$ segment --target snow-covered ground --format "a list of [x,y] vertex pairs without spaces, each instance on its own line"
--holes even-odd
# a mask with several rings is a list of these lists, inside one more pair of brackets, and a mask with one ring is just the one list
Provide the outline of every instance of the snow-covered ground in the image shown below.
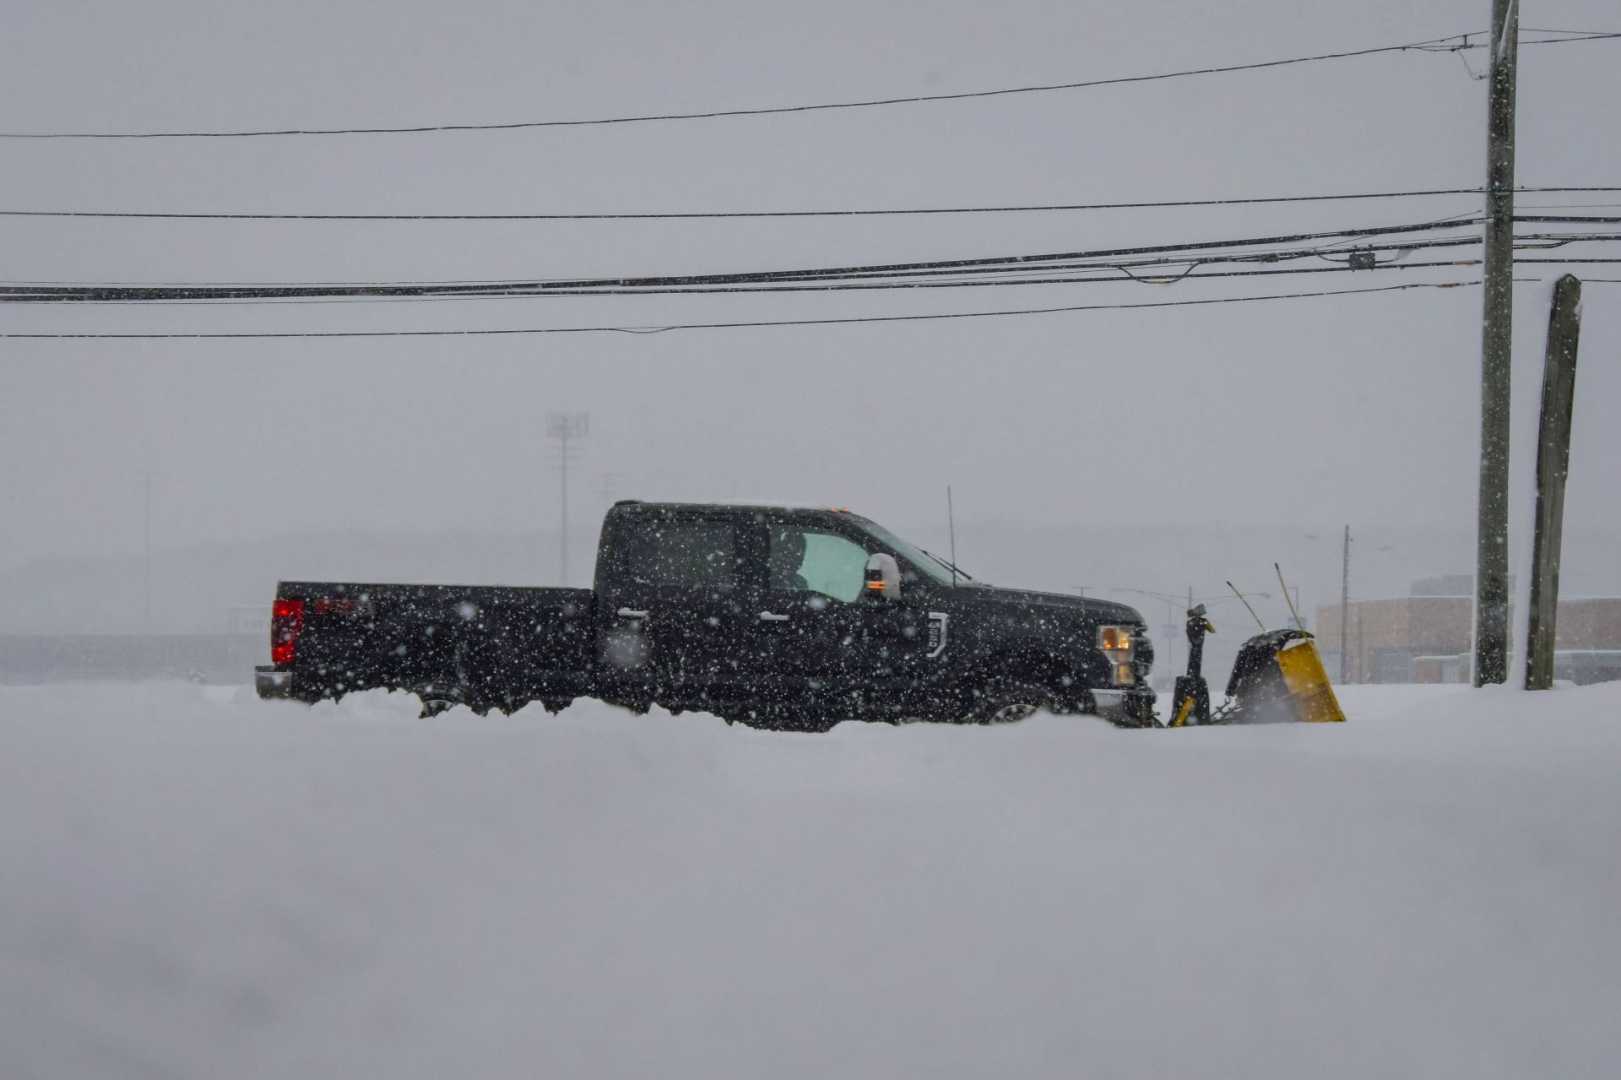
[[753,732],[701,716],[636,718],[589,702],[550,716],[416,718],[413,701],[377,694],[315,709],[259,702],[245,692],[169,684],[0,688],[0,1073],[7,1077],[391,1077],[1618,1076],[1621,1057],[1621,684],[1535,695],[1433,687],[1347,689],[1348,724],[1138,733],[1050,715],[998,729],[843,725],[825,737]]

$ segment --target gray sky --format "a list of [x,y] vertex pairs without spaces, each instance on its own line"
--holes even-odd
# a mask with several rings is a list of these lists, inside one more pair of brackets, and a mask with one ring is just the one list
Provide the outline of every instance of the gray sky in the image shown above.
[[[541,426],[547,409],[590,410],[594,424],[578,483],[651,499],[784,493],[850,504],[884,521],[933,520],[948,480],[964,517],[1039,522],[1188,520],[1467,526],[1474,508],[1480,292],[1474,289],[1284,303],[938,323],[631,335],[359,341],[0,342],[0,565],[56,554],[120,554],[140,549],[141,475],[152,470],[159,546],[314,530],[541,530],[554,525],[555,469]],[[1248,3],[1238,8],[1172,3],[493,3],[71,4],[12,0],[0,49],[0,127],[8,130],[201,128],[516,120],[774,104],[1095,78],[1387,44],[1483,28],[1487,2]],[[1115,88],[807,115],[476,134],[194,141],[4,142],[7,207],[394,212],[827,208],[1267,195],[1480,184],[1486,92],[1452,55],[1400,55]],[[741,269],[1052,250],[1411,221],[1478,208],[1464,197],[1410,202],[951,218],[652,223],[378,224],[0,221],[5,280],[232,281],[465,279]],[[1129,284],[766,297],[591,298],[345,305],[0,307],[5,329],[294,329],[560,326],[964,310],[1171,299],[1393,283],[1346,275],[1162,288]],[[1519,180],[1526,185],[1621,182],[1616,42],[1525,50],[1520,79]],[[1598,403],[1620,400],[1621,285],[1588,289],[1568,522],[1573,530],[1621,531],[1621,436]],[[1519,404],[1537,388],[1548,285],[1522,284],[1516,311]],[[1614,0],[1525,5],[1525,25],[1617,29]],[[1522,205],[1604,201],[1551,195]]]

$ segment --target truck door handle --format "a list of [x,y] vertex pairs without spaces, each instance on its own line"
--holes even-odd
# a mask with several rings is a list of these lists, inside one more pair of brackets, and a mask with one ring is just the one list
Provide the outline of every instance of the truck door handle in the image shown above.
[[760,611],[759,616],[760,621],[777,622],[782,622],[789,621],[790,616],[786,614],[780,614],[769,611]]
[[649,612],[646,610],[634,610],[627,607],[622,607],[617,610],[617,615],[622,618],[629,619],[645,620],[648,616]]

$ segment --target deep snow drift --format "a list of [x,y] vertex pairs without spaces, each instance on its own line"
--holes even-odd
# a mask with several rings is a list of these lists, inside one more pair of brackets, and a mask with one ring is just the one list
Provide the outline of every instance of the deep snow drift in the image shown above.
[[377,693],[315,710],[183,685],[0,688],[0,1073],[8,1077],[658,1076],[662,1077],[1133,1076],[1612,1076],[1621,1062],[1621,684],[1537,695],[1444,688],[1352,688],[1342,694],[1350,724],[1167,732],[1120,732],[1090,719],[1043,717],[997,729],[842,725],[827,737],[753,732],[701,716],[636,718],[589,702],[550,716],[416,718],[414,700]]

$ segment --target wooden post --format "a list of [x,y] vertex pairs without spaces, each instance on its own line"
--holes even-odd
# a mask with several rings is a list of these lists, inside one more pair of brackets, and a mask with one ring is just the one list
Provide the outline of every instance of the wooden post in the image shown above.
[[1550,689],[1553,683],[1556,621],[1565,488],[1568,471],[1580,319],[1581,281],[1568,273],[1555,283],[1548,333],[1537,451],[1537,487],[1525,681],[1526,690]]
[[1514,145],[1518,0],[1492,0],[1490,51],[1487,170],[1485,203],[1481,409],[1481,441],[1477,514],[1477,563],[1475,587],[1474,686],[1508,681],[1508,491],[1510,432],[1510,397],[1515,151]]

